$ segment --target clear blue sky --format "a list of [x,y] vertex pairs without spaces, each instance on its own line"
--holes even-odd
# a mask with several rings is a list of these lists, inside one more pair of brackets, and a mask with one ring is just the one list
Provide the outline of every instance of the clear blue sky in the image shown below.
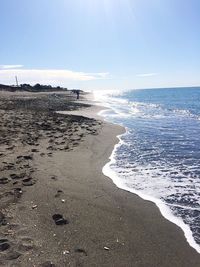
[[20,82],[38,82],[64,85],[70,87],[80,87],[84,89],[120,89],[200,85],[200,0],[195,0],[0,0],[0,35],[1,39],[0,46],[0,83],[14,83],[14,74],[18,76]]

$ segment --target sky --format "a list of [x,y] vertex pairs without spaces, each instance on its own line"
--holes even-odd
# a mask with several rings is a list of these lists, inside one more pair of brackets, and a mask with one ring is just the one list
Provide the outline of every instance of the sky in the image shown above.
[[27,0],[0,0],[0,83],[15,84],[15,76],[17,76],[20,83],[28,83],[33,84],[38,83],[63,86],[69,88],[79,88],[84,90],[107,89],[126,89],[183,86],[200,86],[200,0],[194,0]]

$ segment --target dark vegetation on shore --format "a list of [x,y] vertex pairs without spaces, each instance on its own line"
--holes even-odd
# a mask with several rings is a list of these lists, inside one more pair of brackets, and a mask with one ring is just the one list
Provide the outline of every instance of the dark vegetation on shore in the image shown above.
[[[69,91],[76,91],[77,89],[68,90],[68,88],[66,88],[58,86],[52,87],[54,86],[48,85],[42,85],[38,83],[34,85],[26,84],[21,84],[18,86],[12,85],[8,85],[0,84],[0,91],[16,92],[18,91],[35,92],[47,92],[62,91],[60,92]],[[80,91],[79,88],[78,90]]]

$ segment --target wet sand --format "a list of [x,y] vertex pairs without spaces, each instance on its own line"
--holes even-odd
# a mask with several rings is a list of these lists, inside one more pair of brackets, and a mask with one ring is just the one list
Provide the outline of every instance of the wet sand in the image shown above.
[[[157,208],[153,203],[145,201],[132,194],[119,189],[112,183],[111,179],[102,175],[102,168],[108,160],[114,146],[118,140],[116,136],[124,131],[121,127],[90,118],[79,116],[84,114],[81,108],[79,115],[69,115],[55,114],[54,110],[67,110],[67,99],[63,95],[58,102],[57,97],[37,96],[34,105],[28,105],[24,98],[17,102],[13,98],[10,104],[5,97],[0,97],[0,124],[1,138],[0,165],[1,171],[0,178],[0,266],[32,267],[47,266],[121,266],[167,267],[176,266],[200,266],[200,255],[188,245],[181,229],[164,219]],[[87,116],[93,117],[96,109],[86,106]],[[72,103],[70,99],[69,110],[76,109],[82,107]]]

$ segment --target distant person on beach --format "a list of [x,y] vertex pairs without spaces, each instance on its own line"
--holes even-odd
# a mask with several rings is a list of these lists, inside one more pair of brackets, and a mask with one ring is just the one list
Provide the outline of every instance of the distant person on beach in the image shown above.
[[77,99],[79,99],[80,92],[81,91],[77,90],[76,89]]

